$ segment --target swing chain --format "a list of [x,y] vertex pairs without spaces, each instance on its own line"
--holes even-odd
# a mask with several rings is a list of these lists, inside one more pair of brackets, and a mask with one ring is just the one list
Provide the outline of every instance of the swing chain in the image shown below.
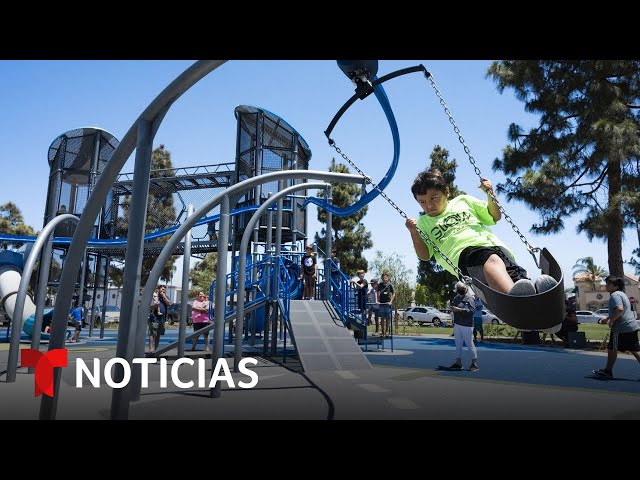
[[[378,185],[373,182],[371,178],[366,175],[356,164],[347,157],[335,143],[336,142],[329,138],[329,143],[343,159],[347,162],[364,178],[365,182],[371,185],[405,220],[409,218],[407,215],[392,199],[388,197]],[[457,273],[459,278],[463,280],[467,284],[472,285],[472,278],[464,274],[439,248],[421,229],[417,228],[417,230],[422,239],[432,247],[447,263]]]
[[[452,126],[470,162],[474,169],[476,175],[482,180],[482,175],[480,170],[476,164],[476,162],[459,129],[432,75],[426,76],[430,82],[440,103]],[[493,190],[490,190],[486,192],[491,198],[494,203],[498,208],[504,218],[511,226],[514,232],[519,236],[521,240],[526,246],[529,252],[533,257],[536,264],[539,267],[535,252],[541,251],[539,247],[535,247],[529,243],[525,236],[504,209],[498,200]]]

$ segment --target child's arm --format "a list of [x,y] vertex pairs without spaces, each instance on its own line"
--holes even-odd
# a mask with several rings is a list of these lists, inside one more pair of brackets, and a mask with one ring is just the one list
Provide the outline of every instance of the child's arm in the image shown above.
[[478,187],[482,190],[487,194],[487,208],[489,213],[492,217],[496,223],[501,219],[501,213],[498,204],[494,202],[493,198],[490,196],[490,192],[493,192],[493,186],[491,181],[485,178],[481,178],[481,185]]
[[413,244],[416,251],[417,255],[421,260],[426,261],[431,257],[429,250],[427,246],[422,238],[419,233],[417,227],[417,220],[412,218],[407,218],[405,225],[410,232]]

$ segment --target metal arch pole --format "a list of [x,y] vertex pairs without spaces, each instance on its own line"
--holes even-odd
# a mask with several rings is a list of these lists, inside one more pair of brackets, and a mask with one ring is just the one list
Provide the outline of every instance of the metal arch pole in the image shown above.
[[[225,60],[209,60],[195,62],[166,87],[149,105],[129,129],[107,163],[102,173],[98,178],[95,187],[88,200],[70,246],[60,280],[60,288],[57,295],[57,303],[64,308],[54,310],[49,346],[49,350],[60,348],[64,345],[66,325],[66,311],[71,303],[75,281],[80,262],[95,221],[116,178],[135,147],[137,136],[138,120],[153,121],[170,107],[178,98],[209,73],[225,63]],[[54,369],[54,397],[42,396],[39,419],[55,419],[60,381],[60,369]]]
[[[275,251],[275,274],[273,277],[275,280],[275,291],[276,299],[277,300],[279,292],[280,261],[282,238],[283,208],[283,198],[279,196],[276,217],[276,228]],[[282,339],[282,313],[280,310],[278,302],[276,301],[275,308],[277,321],[276,325],[279,329],[279,334],[278,338]],[[278,190],[279,192],[285,189],[285,180],[281,179],[278,183]]]
[[[220,211],[220,215],[218,247],[218,261],[216,277],[214,326],[213,334],[214,336],[214,344],[212,356],[212,372],[215,370],[218,360],[222,358],[224,337],[224,331],[226,312],[226,295],[227,281],[226,283],[230,222],[230,195],[223,195]],[[211,398],[219,398],[221,394],[221,382],[216,382],[215,386],[209,390]]]
[[[272,281],[271,283],[273,263],[271,255],[273,218],[273,211],[268,211],[267,216],[267,221],[265,239],[265,256],[266,254],[264,275],[265,281],[265,297],[270,298],[271,294]],[[269,348],[270,337],[270,333],[269,329],[272,322],[273,303],[270,299],[265,309],[265,323],[263,327],[263,354],[266,355]],[[268,203],[271,203],[271,199],[274,193],[270,192],[268,194]]]
[[[299,170],[297,171],[278,171],[250,178],[232,186],[221,192],[199,207],[173,234],[169,239],[158,256],[149,276],[141,297],[141,304],[149,304],[152,298],[153,286],[159,279],[164,265],[188,230],[200,219],[219,204],[225,196],[236,195],[238,199],[243,193],[260,184],[276,181],[281,178],[304,179],[318,179],[327,181],[363,184],[365,181],[363,177],[358,175],[312,170]],[[141,343],[139,338],[136,339],[136,357],[142,357],[144,353],[144,336]],[[144,324],[148,316],[142,315],[139,310],[138,322]]]
[[[133,364],[135,340],[137,335],[137,328],[144,329],[136,322],[140,305],[137,294],[140,288],[145,228],[150,180],[153,134],[152,129],[152,121],[140,120],[138,124],[138,128],[136,152],[129,219],[128,239],[125,256],[125,263],[121,312],[118,328],[118,340],[116,348],[116,357],[124,358],[129,364],[133,371],[138,371],[142,365]],[[110,415],[111,419],[127,419],[129,408],[129,395],[126,391],[132,388],[132,381],[126,387],[113,389]],[[122,364],[116,364],[113,372],[114,382],[121,382],[124,377],[124,370]],[[103,308],[103,324],[106,316]],[[148,308],[144,309],[148,316]]]
[[[42,325],[43,321],[43,315],[46,299],[46,295],[52,258],[53,242],[52,234],[48,240],[40,257],[40,263],[38,283],[36,297],[36,309],[32,335],[31,348],[35,350],[39,350],[40,346]],[[35,371],[35,367],[28,367],[28,373],[33,374]]]
[[[296,191],[307,188],[310,184],[315,188],[323,188],[328,184],[324,183],[319,182],[303,185],[300,184],[289,187],[280,191],[274,196],[264,203],[253,215],[246,226],[239,248],[238,287],[238,298],[242,299],[245,298],[245,292],[246,286],[245,277],[242,273],[246,270],[246,256],[250,239],[252,234],[252,230],[266,210],[278,199],[279,205],[281,200],[287,195]],[[244,314],[244,302],[238,302],[237,310],[235,354],[234,355],[234,371],[239,372],[238,366],[242,356],[241,352],[242,344],[242,340],[238,341],[239,337],[238,332],[239,319],[243,318]]]
[[[185,333],[187,321],[189,293],[189,284],[191,252],[191,245],[192,241],[191,234],[191,230],[189,230],[184,238],[183,266],[182,279],[181,306],[179,328],[178,358],[184,357],[185,343]],[[193,215],[194,209],[193,204],[188,205],[187,217]]]
[[[38,237],[31,250],[24,267],[21,275],[21,279],[17,293],[12,323],[9,356],[8,357],[6,382],[11,383],[15,382],[20,342],[20,334],[22,326],[25,302],[30,279],[37,259],[43,247],[52,235],[57,225],[65,221],[72,221],[77,222],[80,220],[75,215],[67,214],[63,214],[53,218],[44,228]],[[64,324],[62,327],[65,331],[67,323],[67,309],[62,316]],[[54,368],[54,376],[56,371],[60,376],[60,368]]]
[[[276,286],[273,280],[276,269],[280,267],[275,263],[275,255],[270,254],[269,265],[269,274],[267,277],[267,281],[269,284],[270,297],[273,299],[270,301],[269,324],[271,329],[270,334],[270,355],[275,355],[277,347],[277,293]],[[270,253],[273,246],[272,240],[273,220],[274,212],[269,210],[268,215],[267,227],[269,234],[268,245]],[[276,301],[272,300],[276,297]]]

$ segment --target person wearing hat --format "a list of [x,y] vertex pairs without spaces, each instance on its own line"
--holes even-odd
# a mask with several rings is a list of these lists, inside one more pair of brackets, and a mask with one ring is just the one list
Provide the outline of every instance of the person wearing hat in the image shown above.
[[473,372],[479,370],[477,363],[477,350],[473,341],[473,315],[475,311],[475,298],[468,293],[468,286],[459,280],[455,285],[456,295],[451,303],[451,307],[454,317],[454,334],[456,350],[456,362],[449,368],[452,370],[462,370],[462,351],[463,343],[465,343],[472,355],[471,365],[468,370]]
[[368,320],[367,324],[370,325],[372,315],[374,315],[375,325],[375,333],[379,333],[379,305],[376,301],[377,291],[378,285],[378,281],[372,278],[371,283],[371,287],[368,293],[368,302],[369,306],[368,313]]
[[312,245],[307,245],[305,254],[301,260],[301,271],[302,273],[298,279],[303,280],[304,289],[303,298],[305,300],[310,300],[314,298],[315,283],[317,278],[317,264]]

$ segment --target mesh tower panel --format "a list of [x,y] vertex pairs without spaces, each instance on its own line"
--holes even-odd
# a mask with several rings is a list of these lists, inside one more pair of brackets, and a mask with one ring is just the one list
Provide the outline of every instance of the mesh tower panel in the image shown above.
[[[91,127],[86,127],[69,131],[56,138],[49,147],[48,154],[48,161],[50,168],[50,175],[44,225],[58,213],[71,213],[77,215],[81,215],[95,183],[119,142],[112,134],[102,129]],[[56,236],[72,236],[76,224],[63,224],[56,231]],[[92,237],[99,237],[104,221],[104,213],[96,224]]]
[[[251,177],[277,171],[308,169],[311,152],[304,138],[290,125],[283,119],[269,111],[254,106],[240,105],[234,111],[238,123],[237,136],[236,169],[238,182]],[[306,238],[307,234],[306,212],[297,207],[303,202],[298,199],[293,200],[284,199],[283,206],[286,211],[293,209],[293,213],[285,211],[283,215],[282,242],[291,242],[294,231],[298,239]],[[277,182],[271,182],[257,187],[245,195],[237,206],[261,205],[268,197],[269,192],[275,193],[279,190]],[[236,237],[239,242],[252,213],[248,213],[239,217]],[[266,215],[259,221],[259,241],[266,242]],[[287,180],[285,188],[303,182],[302,180]],[[299,191],[302,196],[307,191]]]

